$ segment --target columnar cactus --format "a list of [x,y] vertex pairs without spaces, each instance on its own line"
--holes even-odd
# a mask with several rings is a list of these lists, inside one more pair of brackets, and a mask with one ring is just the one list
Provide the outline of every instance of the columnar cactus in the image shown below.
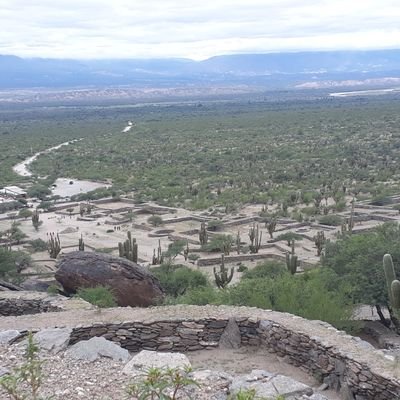
[[118,244],[119,252],[119,256],[122,257],[126,258],[131,261],[137,263],[138,259],[138,246],[135,238],[132,238],[131,233],[129,230],[127,233],[127,238],[124,243],[119,242]]
[[189,247],[189,243],[187,240],[186,247],[183,251],[183,255],[186,262],[187,261],[189,254],[190,250]]
[[225,268],[225,257],[223,253],[221,256],[221,263],[219,272],[217,272],[215,266],[213,270],[214,272],[215,280],[217,287],[224,290],[231,281],[233,277],[234,272],[234,268],[232,267],[229,273],[227,268]]
[[207,244],[208,240],[208,234],[205,222],[202,222],[201,225],[199,233],[199,239],[200,243],[202,246],[206,244]]
[[324,248],[326,241],[326,239],[323,231],[319,231],[315,237],[314,238],[314,242],[317,248],[317,256],[321,256],[323,248]]
[[61,250],[61,247],[59,235],[54,233],[49,233],[51,234],[47,234],[49,238],[48,241],[48,250],[50,257],[56,259]]
[[164,263],[163,262],[163,256],[161,247],[161,243],[159,239],[159,244],[157,250],[157,254],[156,256],[156,251],[154,248],[153,250],[152,265],[156,265]]
[[236,248],[237,254],[240,254],[241,244],[241,240],[240,233],[238,230],[236,238]]
[[390,254],[385,254],[383,258],[383,266],[388,290],[389,300],[392,311],[395,318],[397,328],[400,324],[400,281],[396,279],[396,276],[392,258]]
[[297,272],[297,269],[299,264],[297,255],[295,255],[295,251],[294,244],[295,246],[295,242],[293,239],[291,247],[291,253],[287,252],[286,255],[286,263],[288,271],[293,275]]
[[265,225],[267,229],[271,239],[273,238],[273,234],[275,231],[277,223],[276,218],[273,218],[265,223]]
[[85,250],[85,246],[82,234],[81,233],[81,238],[79,239],[78,246],[79,251],[83,251]]
[[40,217],[39,213],[37,209],[36,208],[32,214],[32,224],[35,230],[38,231],[39,227],[42,223],[42,221],[40,221]]
[[262,230],[260,233],[259,229],[259,225],[257,223],[257,227],[254,222],[253,225],[250,229],[248,235],[249,235],[250,243],[249,247],[250,251],[250,253],[258,253],[259,250],[261,246],[262,234]]

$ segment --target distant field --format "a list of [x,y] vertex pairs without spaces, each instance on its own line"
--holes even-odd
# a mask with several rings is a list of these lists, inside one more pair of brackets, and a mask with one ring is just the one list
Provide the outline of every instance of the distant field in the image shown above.
[[[84,140],[42,156],[32,164],[33,171],[40,176],[47,175],[98,180],[112,179],[116,190],[136,190],[138,198],[155,200],[162,204],[181,205],[191,208],[205,208],[217,204],[231,207],[245,202],[289,201],[296,189],[312,190],[325,185],[344,185],[378,197],[399,189],[400,171],[398,153],[400,146],[400,101],[395,98],[390,101],[385,97],[349,100],[333,98],[309,101],[192,103],[119,108],[99,107],[95,109],[69,108],[47,110],[43,108],[1,113],[0,136],[2,151],[0,158],[0,185],[22,180],[11,172],[11,165],[35,152],[73,138],[84,138]],[[129,119],[135,126],[127,133],[121,132]]]

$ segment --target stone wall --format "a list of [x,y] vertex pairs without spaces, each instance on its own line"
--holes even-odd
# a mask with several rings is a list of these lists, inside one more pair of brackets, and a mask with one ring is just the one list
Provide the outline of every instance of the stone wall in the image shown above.
[[[357,359],[352,352],[340,347],[340,338],[349,337],[327,324],[315,321],[308,321],[312,324],[319,323],[336,337],[336,345],[332,345],[332,336],[329,341],[325,337],[313,336],[301,330],[290,328],[284,324],[273,320],[236,316],[235,320],[240,330],[242,345],[262,346],[270,352],[283,357],[285,361],[298,367],[340,392],[342,398],[348,400],[391,400],[400,399],[400,380],[387,370],[378,370],[379,361],[366,363],[361,359]],[[87,326],[74,327],[71,337],[71,344],[97,336],[102,336],[119,344],[130,351],[135,352],[142,349],[162,351],[181,351],[208,350],[218,347],[219,341],[228,323],[228,318],[208,316],[207,317],[176,319],[161,319],[146,322],[98,323]],[[368,343],[350,337],[356,348],[364,346],[366,351],[376,352]],[[297,317],[290,316],[290,318],[298,318],[300,326],[304,320]]]
[[58,307],[51,304],[51,302],[44,301],[41,299],[34,299],[12,298],[5,299],[0,297],[0,316],[16,316],[23,315],[34,314],[53,311],[61,311],[61,308]]

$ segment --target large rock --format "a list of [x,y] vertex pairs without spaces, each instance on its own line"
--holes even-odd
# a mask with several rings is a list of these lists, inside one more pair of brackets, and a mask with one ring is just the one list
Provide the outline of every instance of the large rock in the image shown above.
[[241,335],[240,330],[236,322],[235,318],[230,318],[227,325],[224,330],[220,338],[219,343],[219,348],[224,349],[236,349],[240,347],[241,343]]
[[20,336],[20,332],[16,330],[8,330],[4,331],[1,331],[0,334],[0,345],[9,344],[15,339],[16,339]]
[[54,353],[59,353],[67,348],[70,340],[70,336],[73,330],[69,328],[51,328],[49,329],[45,329],[34,334],[33,339],[35,343],[37,343],[40,348]]
[[65,354],[67,357],[79,360],[83,360],[93,362],[101,357],[105,357],[110,358],[116,361],[127,361],[129,358],[129,352],[121,347],[115,343],[108,340],[102,337],[94,337],[90,339],[85,341],[81,341],[75,344],[68,349]]
[[145,268],[126,259],[100,253],[76,251],[64,255],[58,262],[58,269],[55,275],[58,282],[61,283],[67,294],[74,294],[80,288],[94,287],[99,285],[111,287],[115,295],[118,305],[123,306],[137,306],[144,307],[155,304],[163,295],[163,291],[158,280],[149,272]]
[[256,390],[256,397],[276,399],[279,395],[285,398],[300,398],[303,396],[311,396],[313,392],[312,388],[289,377],[272,374],[266,371],[260,370],[254,370],[248,375],[237,377],[233,382],[230,388],[230,392],[233,394],[237,394],[241,390]]
[[165,352],[165,353],[153,351],[143,350],[133,357],[125,366],[123,370],[124,373],[135,376],[153,367],[158,368],[179,368],[184,369],[191,366],[189,359],[184,354],[180,353],[171,353]]

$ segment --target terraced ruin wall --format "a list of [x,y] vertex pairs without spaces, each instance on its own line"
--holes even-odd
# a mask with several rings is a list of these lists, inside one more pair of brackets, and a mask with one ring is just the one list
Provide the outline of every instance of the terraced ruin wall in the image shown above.
[[12,298],[8,299],[0,298],[0,316],[13,316],[35,314],[46,312],[50,312],[61,311],[59,307],[52,305],[50,302],[44,301],[41,299],[24,299]]
[[[344,334],[338,334],[336,347],[331,345],[332,337],[330,332],[330,342],[325,342],[323,337],[314,337],[286,326],[273,320],[263,320],[251,318],[237,317],[233,319],[239,327],[242,345],[262,346],[270,352],[275,353],[290,363],[306,371],[326,383],[332,388],[342,392],[342,398],[360,400],[391,400],[400,399],[400,380],[392,376],[391,370],[376,372],[376,363],[366,363],[349,353],[348,349],[341,348],[340,344]],[[162,351],[176,351],[183,352],[195,350],[208,350],[218,347],[220,339],[228,324],[228,319],[220,318],[194,318],[181,320],[160,320],[147,323],[139,322],[126,322],[118,324],[105,324],[99,323],[88,326],[82,326],[74,328],[71,337],[71,344],[97,336],[101,336],[118,343],[123,347],[134,352],[143,349]],[[354,340],[354,346],[366,346],[365,351],[377,351],[370,348],[368,343]],[[339,332],[333,328],[326,324],[327,329]]]

